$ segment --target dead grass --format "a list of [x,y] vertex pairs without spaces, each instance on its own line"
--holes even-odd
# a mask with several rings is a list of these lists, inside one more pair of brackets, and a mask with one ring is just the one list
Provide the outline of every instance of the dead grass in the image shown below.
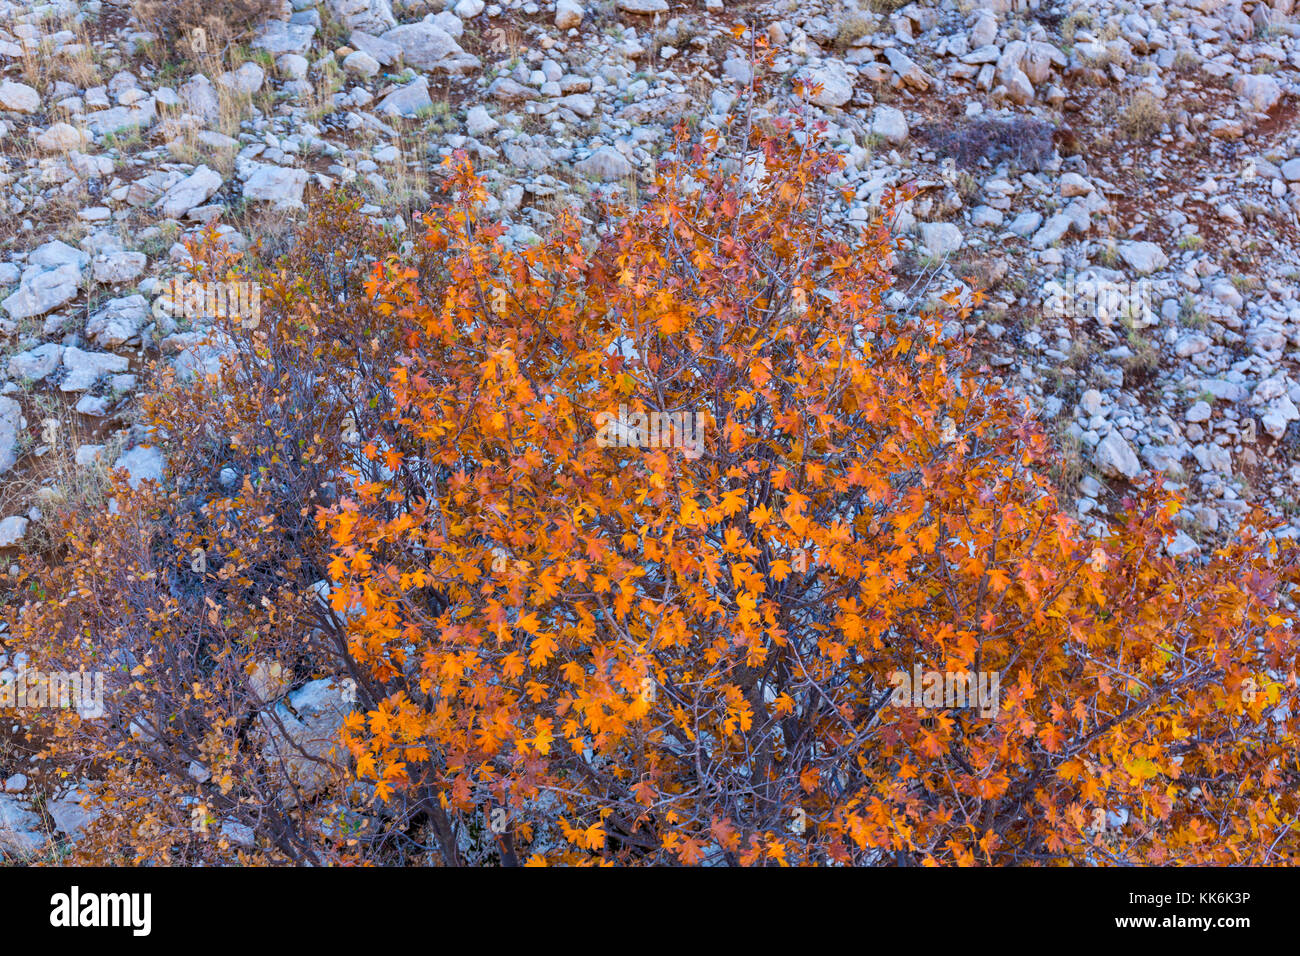
[[1061,35],[1064,43],[1068,45],[1073,43],[1078,28],[1091,28],[1094,22],[1093,14],[1086,11],[1075,11],[1065,18],[1060,28]]
[[50,41],[44,39],[38,44],[23,44],[20,59],[22,82],[40,91],[44,91],[57,80],[65,80],[82,89],[95,86],[102,82],[99,60],[102,48],[92,40],[86,21],[77,21],[74,17],[61,15],[49,20],[44,30],[51,34],[65,31],[74,34],[74,41],[60,47],[57,56]]
[[98,48],[90,36],[85,21],[69,23],[68,27],[76,36],[75,47],[69,52],[65,52],[57,64],[59,78],[67,80],[80,89],[87,89],[103,83],[102,73],[100,69]]
[[279,0],[224,0],[220,3],[213,3],[208,0],[131,0],[134,15],[146,29],[159,34],[170,49],[182,44],[189,54],[202,53],[201,47],[216,51],[248,37],[255,26],[280,8]]
[[1141,385],[1150,380],[1159,369],[1161,362],[1161,353],[1144,334],[1133,325],[1131,318],[1126,318],[1121,321],[1126,331],[1127,344],[1131,354],[1123,359],[1121,363],[1126,375],[1126,385]]
[[1201,58],[1188,49],[1179,49],[1178,53],[1175,53],[1173,65],[1174,73],[1190,73],[1201,65]]
[[[40,391],[30,394],[25,411],[30,426],[19,445],[26,444],[28,452],[0,484],[0,516],[24,514],[33,506],[40,509],[46,520],[31,523],[21,548],[25,554],[44,554],[59,546],[48,530],[57,525],[58,514],[70,512],[85,513],[106,507],[108,468],[119,452],[122,440],[116,435],[99,440],[68,401],[56,392]],[[84,444],[104,444],[98,461],[92,465],[78,466],[75,460],[77,450]]]
[[1120,129],[1129,140],[1146,141],[1155,137],[1165,125],[1166,111],[1160,100],[1149,93],[1139,92],[1129,100],[1120,113],[1119,120]]
[[1057,431],[1056,438],[1057,454],[1054,458],[1050,474],[1055,486],[1068,496],[1073,498],[1077,493],[1078,485],[1087,472],[1081,440],[1062,427]]
[[852,46],[856,40],[871,34],[874,30],[874,23],[866,17],[858,16],[849,16],[841,22],[833,45],[838,49],[846,49]]

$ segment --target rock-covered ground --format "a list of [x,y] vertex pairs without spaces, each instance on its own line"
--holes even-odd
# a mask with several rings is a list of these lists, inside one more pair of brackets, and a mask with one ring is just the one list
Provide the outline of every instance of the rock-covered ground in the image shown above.
[[[239,43],[201,35],[166,43],[128,2],[0,2],[0,550],[39,546],[43,509],[106,467],[123,466],[137,479],[160,476],[163,460],[132,427],[132,402],[147,363],[160,358],[190,369],[208,360],[202,330],[154,305],[187,256],[182,240],[214,221],[233,247],[273,256],[314,194],[344,181],[366,194],[365,212],[400,235],[438,187],[444,157],[464,148],[489,179],[494,213],[510,223],[510,242],[534,242],[565,203],[594,220],[600,191],[636,198],[679,122],[716,127],[751,80],[751,49],[763,39],[791,99],[805,89],[843,159],[853,199],[834,208],[845,230],[866,227],[892,186],[916,185],[894,224],[904,240],[893,307],[911,310],[963,280],[989,290],[966,328],[995,370],[1038,409],[1060,440],[1059,478],[1083,514],[1105,516],[1130,482],[1157,471],[1185,492],[1191,506],[1174,549],[1191,554],[1229,533],[1249,501],[1282,516],[1300,515],[1300,356],[1300,133],[1295,126],[1300,30],[1289,0],[982,0],[672,0],[454,1],[294,0]],[[0,793],[0,831],[16,839],[39,830],[16,773]],[[46,803],[52,828],[73,833],[83,818],[69,795]]]
[[233,245],[275,250],[314,191],[355,181],[371,200],[365,211],[400,233],[436,187],[443,157],[465,148],[486,173],[513,241],[532,242],[566,201],[588,208],[597,188],[635,193],[681,120],[716,126],[750,78],[750,43],[765,38],[789,87],[806,80],[856,197],[836,210],[848,229],[868,223],[889,187],[912,181],[920,190],[897,217],[906,246],[896,307],[919,306],[904,289],[940,290],[966,278],[990,290],[971,327],[992,363],[1056,425],[1063,447],[1061,474],[1085,513],[1104,514],[1113,493],[1144,470],[1163,470],[1194,502],[1182,547],[1190,551],[1224,532],[1250,499],[1283,513],[1300,510],[1300,470],[1292,461],[1300,433],[1300,267],[1294,254],[1300,194],[1300,136],[1293,127],[1300,38],[1289,0],[1263,2],[913,2],[676,2],[641,0],[429,4],[366,0],[295,0],[245,41],[216,50],[201,37],[167,44],[124,3],[0,3],[0,327],[0,473],[11,473],[0,502],[0,546],[18,546],[39,522],[41,497],[59,493],[46,455],[89,469],[120,462],[144,477],[162,464],[147,448],[131,450],[130,409],[140,364],[158,352],[192,362],[197,331],[150,307],[185,254],[180,239],[214,220]]

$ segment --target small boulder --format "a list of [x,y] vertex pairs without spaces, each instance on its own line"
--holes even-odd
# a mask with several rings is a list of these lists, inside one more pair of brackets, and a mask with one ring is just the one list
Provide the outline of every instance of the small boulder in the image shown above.
[[1093,462],[1104,475],[1131,480],[1141,474],[1141,465],[1131,446],[1117,430],[1112,429],[1098,444],[1094,452]]

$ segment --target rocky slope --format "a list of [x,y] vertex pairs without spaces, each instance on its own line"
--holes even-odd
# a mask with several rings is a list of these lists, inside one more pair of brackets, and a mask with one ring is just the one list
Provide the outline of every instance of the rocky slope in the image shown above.
[[[911,250],[900,265],[932,292],[967,278],[992,290],[971,327],[994,365],[1060,427],[1064,476],[1079,487],[1081,512],[1105,513],[1109,492],[1149,468],[1166,472],[1197,503],[1183,548],[1195,550],[1254,497],[1285,513],[1296,508],[1300,311],[1294,252],[1300,172],[1293,97],[1300,52],[1289,2],[947,3],[670,3],[665,0],[497,4],[460,0],[448,9],[378,0],[299,0],[257,29],[251,43],[214,55],[193,40],[169,51],[128,6],[64,2],[0,5],[0,181],[7,210],[1,255],[0,472],[59,449],[87,468],[125,444],[136,357],[189,350],[196,336],[150,306],[184,254],[179,238],[214,219],[237,247],[259,239],[272,249],[314,190],[356,180],[373,200],[367,211],[400,232],[429,194],[446,154],[466,148],[486,171],[514,241],[532,242],[562,202],[584,203],[596,189],[634,190],[652,167],[677,119],[716,125],[749,79],[748,44],[757,36],[771,43],[781,77],[808,82],[856,197],[836,210],[849,229],[867,222],[889,187],[912,181],[921,188],[896,223]],[[16,545],[39,514],[40,481],[5,497],[0,546]],[[147,474],[160,463],[141,451],[118,460]],[[895,306],[918,305],[899,291]]]
[[[512,243],[534,242],[566,203],[595,222],[597,193],[637,194],[680,120],[716,127],[751,80],[750,48],[765,41],[789,98],[765,107],[776,112],[803,95],[844,157],[853,198],[834,209],[845,230],[864,228],[892,186],[917,186],[894,224],[904,240],[893,307],[913,310],[958,283],[989,289],[966,328],[997,374],[1026,396],[1061,440],[1060,478],[1082,514],[1104,517],[1133,480],[1162,471],[1192,503],[1174,550],[1191,555],[1228,533],[1251,500],[1282,516],[1300,513],[1300,296],[1300,133],[1295,126],[1300,30],[1288,0],[1072,0],[1068,2],[833,0],[583,0],[431,3],[382,0],[296,0],[235,45],[196,35],[170,45],[125,5],[103,1],[0,2],[0,549],[30,548],[39,536],[42,506],[75,490],[80,475],[117,465],[139,480],[161,476],[163,459],[131,426],[141,364],[159,355],[189,371],[214,360],[200,328],[158,304],[187,254],[180,240],[214,221],[233,246],[274,254],[313,195],[339,182],[356,183],[369,199],[364,212],[400,234],[437,187],[444,157],[464,148],[485,173]],[[0,844],[28,853],[44,839],[16,773],[0,795]],[[84,822],[70,794],[48,801],[49,827],[72,834]]]

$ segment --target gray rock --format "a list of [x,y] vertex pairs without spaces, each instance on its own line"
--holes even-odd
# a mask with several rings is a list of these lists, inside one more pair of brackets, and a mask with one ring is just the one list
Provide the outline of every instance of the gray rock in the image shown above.
[[976,22],[972,29],[970,36],[970,45],[975,48],[992,45],[996,38],[998,29],[996,16],[988,8],[979,12]]
[[132,281],[141,275],[147,264],[147,256],[140,252],[117,251],[96,257],[92,262],[92,276],[98,283],[117,284]]
[[466,117],[466,130],[469,135],[476,138],[489,134],[499,129],[500,125],[487,111],[483,106],[477,105],[470,108]]
[[256,845],[255,833],[253,829],[236,821],[226,820],[221,823],[220,833],[232,843],[247,848],[252,848]]
[[1147,241],[1127,241],[1119,244],[1118,251],[1124,262],[1141,275],[1147,275],[1164,268],[1168,263],[1168,257],[1157,244]]
[[260,32],[251,42],[251,47],[267,50],[273,57],[288,54],[303,55],[310,49],[316,30],[314,25],[293,23],[272,19],[267,22]]
[[127,484],[134,489],[138,489],[142,482],[149,481],[161,484],[164,475],[165,461],[160,450],[152,446],[138,446],[121,455],[113,464],[112,470],[124,469],[128,472]]
[[469,72],[479,68],[481,64],[478,58],[464,51],[452,36],[442,29],[430,23],[422,22],[401,25],[382,34],[382,38],[401,49],[403,58],[408,65],[422,70],[457,74]]
[[25,536],[29,522],[29,518],[19,515],[7,517],[0,521],[0,548],[7,548],[19,544]]
[[748,86],[751,82],[753,77],[751,64],[746,59],[734,56],[725,59],[722,70],[723,75],[741,86]]
[[909,133],[908,123],[902,111],[890,106],[881,106],[876,108],[871,121],[871,133],[882,137],[888,142],[895,145],[901,144],[907,140]]
[[834,61],[827,61],[804,72],[801,78],[810,90],[816,87],[820,87],[819,91],[810,94],[810,100],[817,105],[826,108],[839,107],[849,102],[853,95],[854,88],[853,80],[842,65]]
[[618,0],[617,7],[622,12],[645,15],[668,12],[669,6],[666,0]]
[[1102,473],[1110,477],[1133,479],[1141,473],[1141,465],[1132,448],[1117,429],[1113,428],[1098,444],[1093,455],[1093,462]]
[[1046,82],[1050,77],[1053,65],[1063,68],[1067,66],[1069,61],[1053,44],[1039,41],[1030,41],[1028,45],[1024,57],[1018,65],[1032,85],[1036,85]]
[[557,105],[569,110],[579,117],[589,118],[594,115],[596,108],[596,101],[592,95],[585,93],[576,93],[562,97],[557,101]]
[[1245,399],[1248,393],[1242,384],[1221,379],[1200,379],[1196,386],[1196,391],[1207,392],[1217,399],[1232,403],[1239,402]]
[[1064,213],[1056,213],[1031,237],[1030,244],[1034,249],[1045,249],[1062,239],[1070,229],[1072,222],[1072,218]]
[[1084,196],[1094,191],[1092,184],[1076,172],[1065,172],[1059,180],[1059,187],[1062,196],[1068,198],[1078,196]]
[[887,47],[884,51],[885,57],[890,67],[899,77],[903,83],[921,92],[927,91],[930,87],[932,81],[928,75],[909,57],[900,50],[894,47]]
[[233,349],[233,344],[225,333],[212,334],[205,332],[191,332],[169,335],[161,342],[164,352],[175,355],[172,363],[178,377],[185,382],[199,376],[215,375],[220,372],[223,358],[230,354]]
[[1024,239],[1039,229],[1043,219],[1042,215],[1035,211],[1028,211],[1020,213],[1008,226],[1008,230]]
[[590,156],[575,165],[574,170],[585,178],[592,181],[609,182],[624,179],[633,173],[633,166],[621,153],[609,146],[603,146]]
[[1284,436],[1290,422],[1300,420],[1300,412],[1288,395],[1282,395],[1271,402],[1260,416],[1260,422],[1265,431],[1270,437],[1279,440]]
[[1183,451],[1179,446],[1167,445],[1148,445],[1142,449],[1142,457],[1155,469],[1172,476],[1180,473]]
[[305,80],[310,66],[309,62],[304,56],[294,53],[285,53],[276,58],[276,67],[281,76],[290,80]]
[[539,171],[549,168],[554,162],[550,149],[523,144],[512,140],[503,144],[502,152],[510,164],[520,169],[528,169]]
[[583,6],[575,0],[557,0],[554,22],[556,27],[564,30],[579,27],[585,14]]
[[388,0],[328,0],[327,6],[337,19],[351,30],[359,30],[374,34],[380,34],[395,27],[397,22],[390,4]]
[[450,10],[445,10],[425,19],[442,29],[458,41],[464,37],[465,27],[463,20]]
[[75,839],[82,835],[86,827],[98,817],[101,811],[97,808],[87,806],[85,802],[88,792],[79,788],[75,788],[65,794],[46,801],[46,809],[57,831]]
[[1235,286],[1229,281],[1225,279],[1214,282],[1211,288],[1211,293],[1216,301],[1239,312],[1244,304],[1244,298]]
[[40,853],[48,843],[48,837],[42,833],[39,817],[31,810],[26,801],[9,794],[0,794],[0,848],[7,854],[21,859],[30,857]]
[[100,348],[112,349],[138,338],[140,330],[149,321],[150,307],[143,295],[136,294],[110,300],[88,320],[85,332],[88,338]]
[[27,114],[36,112],[40,106],[40,97],[36,90],[24,84],[6,79],[0,82],[0,109]]
[[81,392],[89,389],[105,374],[125,372],[130,365],[127,358],[109,353],[85,351],[76,347],[67,347],[63,355],[63,365],[68,370],[60,386],[62,392]]
[[301,207],[303,194],[308,178],[307,170],[283,167],[267,164],[259,164],[258,168],[245,180],[243,192],[245,199],[273,202],[282,207]]
[[390,115],[401,116],[416,116],[420,111],[432,108],[432,101],[429,95],[427,79],[422,76],[412,82],[393,91],[383,98],[378,107],[379,111]]
[[1024,71],[1018,68],[1009,69],[1001,79],[1005,88],[1007,97],[1014,103],[1022,105],[1030,103],[1034,98],[1034,86]]
[[364,51],[372,56],[383,66],[391,66],[395,64],[401,59],[402,51],[398,45],[363,31],[354,31],[349,38],[349,45],[356,50]]
[[223,179],[219,173],[205,165],[201,165],[188,176],[172,187],[163,195],[155,205],[165,217],[180,219],[190,210],[205,203],[222,185]]
[[1228,449],[1218,445],[1198,444],[1191,449],[1193,455],[1202,469],[1215,472],[1230,477],[1233,473],[1231,454]]
[[56,343],[46,343],[16,355],[9,362],[8,371],[11,378],[20,381],[41,381],[58,367],[61,362],[64,347]]
[[345,71],[364,78],[370,78],[376,76],[382,69],[381,63],[372,55],[362,50],[355,50],[344,59],[343,64]]
[[936,257],[946,257],[956,252],[960,247],[964,237],[959,229],[951,223],[945,222],[926,222],[920,224],[919,228],[923,245],[929,254]]
[[105,417],[108,413],[110,401],[107,397],[85,394],[80,398],[75,406],[75,410],[78,414],[100,418]]
[[1180,337],[1175,344],[1175,354],[1180,358],[1189,358],[1195,355],[1200,354],[1210,349],[1212,343],[1209,337],[1202,334],[1193,333]]
[[84,134],[77,128],[66,122],[56,122],[46,130],[36,137],[36,143],[43,150],[50,152],[65,152],[82,147],[85,141]]
[[94,466],[102,460],[105,445],[97,444],[86,444],[78,447],[74,457],[75,464],[79,467],[85,468]]
[[499,101],[512,104],[540,98],[539,92],[531,87],[522,84],[509,77],[499,77],[490,84],[487,90],[488,96]]
[[1260,74],[1240,74],[1234,83],[1234,90],[1251,104],[1254,109],[1261,112],[1267,112],[1280,101],[1283,91],[1278,81],[1272,76]]
[[1251,392],[1250,405],[1260,405],[1268,403],[1286,394],[1288,390],[1285,378],[1280,375],[1274,375],[1260,381]]
[[88,254],[59,240],[53,240],[45,243],[32,252],[28,259],[28,264],[45,268],[55,268],[67,265],[74,265],[79,270],[84,269],[89,262]]
[[0,475],[9,471],[18,460],[18,441],[22,423],[21,405],[11,398],[0,395]]
[[220,114],[219,100],[215,88],[209,79],[204,74],[195,74],[179,88],[178,95],[188,110],[206,124],[214,124],[218,121]]
[[148,98],[130,106],[120,106],[87,114],[85,124],[87,131],[97,138],[134,129],[147,129],[153,125],[157,117],[156,107],[154,98]]
[[24,272],[18,289],[0,304],[12,320],[20,320],[44,314],[68,302],[76,296],[82,276],[81,269],[71,262],[52,268],[31,266]]
[[1166,551],[1172,557],[1179,558],[1199,554],[1201,548],[1194,540],[1183,531],[1179,530],[1175,535],[1173,540],[1166,545]]
[[1094,416],[1100,414],[1104,406],[1102,393],[1095,389],[1086,389],[1082,395],[1079,402],[1079,406],[1084,412],[1090,416]]
[[976,47],[959,58],[963,64],[973,65],[996,64],[1001,57],[1001,50],[994,44],[983,44]]
[[258,64],[250,61],[243,64],[236,70],[227,72],[220,75],[217,80],[219,84],[237,93],[245,95],[252,95],[260,90],[265,80],[265,70]]
[[267,759],[284,766],[289,778],[303,796],[314,796],[335,776],[345,769],[346,757],[338,738],[344,719],[353,708],[354,697],[347,684],[329,679],[320,679],[307,684],[271,708],[259,713],[259,721],[265,740],[262,753]]

